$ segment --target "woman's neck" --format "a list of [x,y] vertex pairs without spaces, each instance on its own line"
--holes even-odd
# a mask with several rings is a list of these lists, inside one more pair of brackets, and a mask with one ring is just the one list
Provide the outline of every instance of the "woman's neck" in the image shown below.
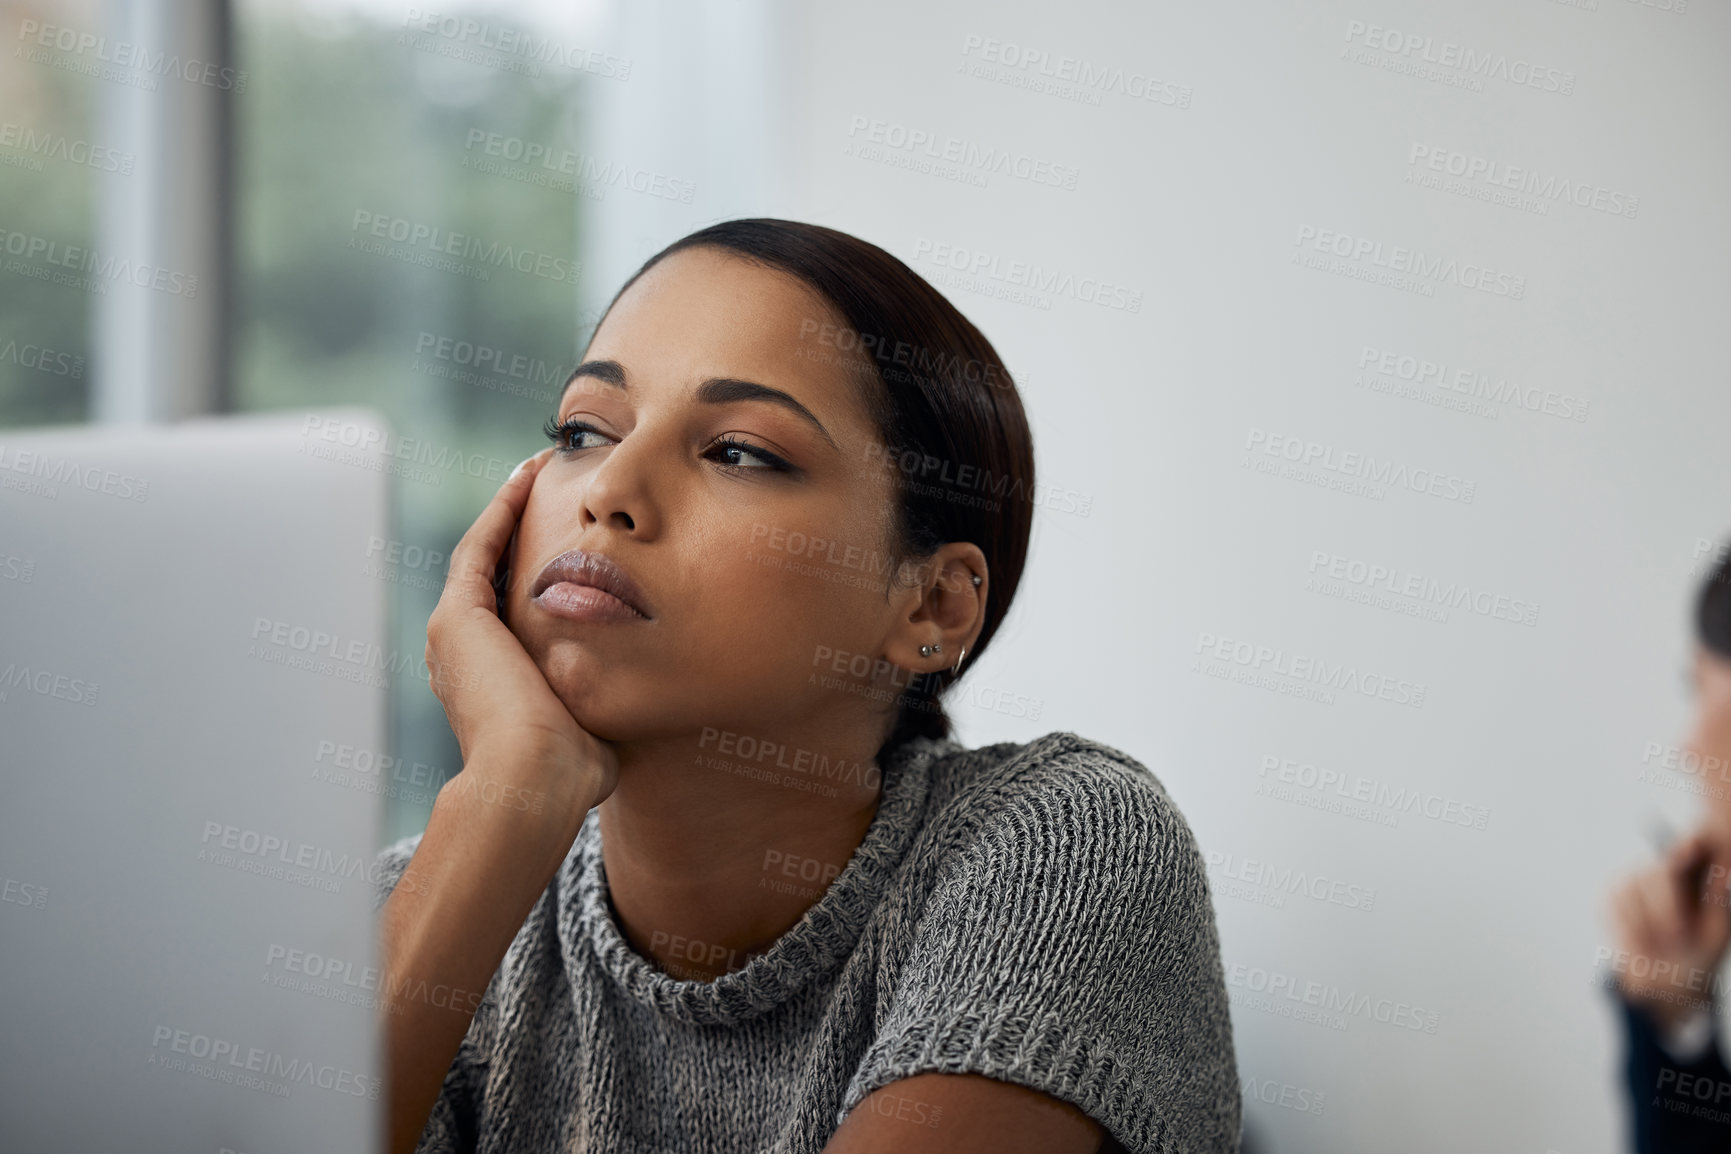
[[852,742],[792,740],[770,749],[725,730],[710,728],[700,734],[652,745],[621,746],[618,787],[599,807],[603,857],[611,902],[621,929],[633,948],[676,979],[706,981],[743,967],[795,925],[849,861],[876,815],[882,776],[874,760],[879,736],[864,732]]

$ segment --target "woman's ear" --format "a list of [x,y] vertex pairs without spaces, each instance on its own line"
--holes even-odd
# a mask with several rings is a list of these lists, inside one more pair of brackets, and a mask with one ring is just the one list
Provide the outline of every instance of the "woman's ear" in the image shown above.
[[[901,667],[919,672],[933,672],[956,665],[965,647],[971,646],[984,627],[987,573],[984,553],[972,542],[953,542],[942,545],[919,565],[920,582],[903,592],[909,615],[898,623],[886,643],[885,657]],[[931,654],[920,655],[921,646],[932,646]]]

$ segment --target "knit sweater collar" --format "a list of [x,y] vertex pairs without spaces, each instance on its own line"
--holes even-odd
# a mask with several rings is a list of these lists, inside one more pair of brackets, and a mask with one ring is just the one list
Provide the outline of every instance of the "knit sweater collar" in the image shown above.
[[576,986],[583,980],[582,968],[595,965],[628,996],[662,1014],[685,1023],[731,1025],[748,1021],[789,1000],[809,983],[833,972],[851,953],[925,816],[932,764],[964,748],[952,740],[921,737],[896,745],[884,759],[879,807],[848,864],[794,926],[743,967],[707,982],[675,979],[638,954],[623,936],[608,901],[597,811],[591,811],[561,874],[559,922],[568,979]]

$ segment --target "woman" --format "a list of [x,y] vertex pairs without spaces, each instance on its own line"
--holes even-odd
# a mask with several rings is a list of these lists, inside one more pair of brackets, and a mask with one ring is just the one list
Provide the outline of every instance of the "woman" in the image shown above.
[[692,1152],[1233,1151],[1241,1107],[1222,966],[1203,862],[1186,822],[1148,768],[1119,751],[1065,732],[968,751],[952,740],[939,697],[998,631],[1020,579],[1032,521],[1033,450],[1020,400],[990,343],[936,291],[890,254],[840,232],[783,220],[737,220],[698,231],[654,256],[615,296],[547,429],[555,444],[519,466],[458,545],[428,632],[427,660],[465,765],[440,793],[425,832],[383,852],[391,1150]]
[[1727,978],[1721,971],[1731,936],[1731,736],[1731,555],[1719,562],[1696,596],[1692,680],[1697,702],[1695,727],[1678,762],[1700,775],[1704,810],[1699,828],[1669,849],[1662,861],[1626,881],[1611,895],[1610,912],[1620,952],[1614,960],[1612,988],[1619,1000],[1625,1036],[1625,1077],[1630,1103],[1633,1154],[1677,1154],[1731,1150],[1731,1072],[1724,1061],[1719,1020]]

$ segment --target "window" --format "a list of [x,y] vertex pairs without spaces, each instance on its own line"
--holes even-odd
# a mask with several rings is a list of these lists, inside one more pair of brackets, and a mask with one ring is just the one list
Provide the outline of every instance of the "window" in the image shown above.
[[95,299],[108,285],[82,271],[83,255],[93,247],[98,197],[113,185],[124,189],[136,169],[136,156],[120,151],[97,130],[100,85],[111,83],[80,71],[81,54],[57,47],[55,29],[91,30],[99,26],[100,5],[93,0],[0,3],[0,27],[8,44],[6,67],[0,69],[0,425],[62,424],[86,419],[90,398],[90,335]]

